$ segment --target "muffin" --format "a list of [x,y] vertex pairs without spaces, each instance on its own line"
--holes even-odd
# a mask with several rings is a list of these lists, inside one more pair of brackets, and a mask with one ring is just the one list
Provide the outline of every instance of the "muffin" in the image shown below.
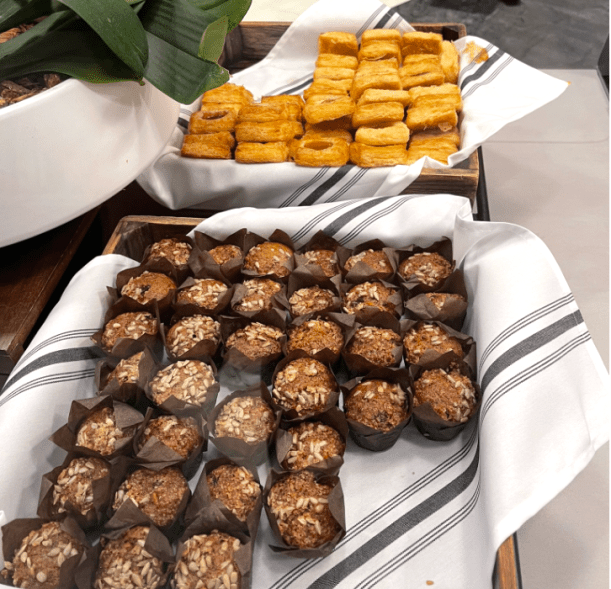
[[146,587],[146,589],[157,589],[165,584],[165,566],[162,560],[154,556],[145,549],[145,544],[150,530],[149,526],[136,526],[126,530],[117,538],[106,542],[100,554],[95,580],[93,585],[94,589],[112,589],[132,587]]
[[254,278],[243,281],[243,294],[239,299],[231,304],[235,312],[253,312],[265,310],[272,308],[272,297],[278,293],[282,288],[281,284],[273,280],[265,278]]
[[302,288],[295,291],[289,299],[290,308],[290,312],[293,317],[298,317],[306,314],[323,311],[333,306],[334,300],[334,295],[332,291],[316,286]]
[[32,531],[23,539],[19,548],[16,552],[12,562],[5,562],[6,569],[12,573],[13,586],[18,587],[27,587],[31,589],[57,589],[59,585],[61,565],[68,559],[83,553],[84,549],[83,545],[67,532],[61,529],[60,522],[49,522],[41,525],[41,527]]
[[135,431],[135,425],[121,430],[117,425],[113,408],[109,407],[104,407],[93,412],[82,421],[77,431],[76,438],[76,445],[92,450],[104,456],[108,456],[114,453],[117,448],[117,443],[132,437]]
[[362,262],[373,269],[377,273],[384,274],[389,276],[393,273],[393,269],[386,253],[382,250],[367,249],[351,256],[347,259],[344,265],[345,269],[349,271],[355,267],[357,263]]
[[216,384],[216,379],[213,369],[207,363],[197,360],[182,360],[174,363],[158,371],[149,384],[150,398],[157,405],[161,405],[172,397],[196,406],[208,405]]
[[344,343],[344,339],[341,327],[334,322],[321,318],[319,319],[312,319],[289,328],[288,333],[287,350],[289,353],[296,350],[302,350],[310,355],[314,355],[326,348],[339,356]]
[[466,299],[462,295],[454,293],[440,293],[432,292],[430,293],[425,293],[424,296],[426,296],[437,309],[440,309],[449,302],[458,301],[465,303]]
[[386,328],[371,326],[364,326],[357,329],[347,345],[346,350],[349,354],[354,354],[363,357],[372,364],[378,367],[388,367],[398,365],[401,359],[401,336],[394,331]]
[[175,357],[179,357],[190,351],[194,347],[201,342],[208,342],[210,350],[206,350],[212,355],[218,346],[221,334],[220,323],[211,317],[204,315],[184,316],[175,323],[168,329],[166,336],[166,345],[170,353]]
[[336,456],[343,456],[345,449],[345,444],[339,432],[329,425],[319,422],[303,422],[287,430],[292,438],[292,444],[282,463],[282,467],[291,471],[297,471],[320,463]]
[[206,480],[212,500],[220,500],[240,521],[245,521],[254,508],[261,493],[261,487],[252,474],[247,468],[233,464],[224,464],[217,467],[206,475]]
[[377,281],[369,281],[363,283],[357,284],[348,290],[344,297],[344,311],[351,314],[355,314],[372,309],[376,309],[383,312],[387,312],[397,316],[396,305],[391,298],[397,296],[398,290]]
[[210,587],[222,589],[241,589],[241,574],[233,555],[240,549],[241,544],[239,540],[228,534],[215,530],[208,534],[195,535],[185,541],[184,546],[176,565],[172,585],[176,589],[194,589]]
[[320,267],[324,275],[329,278],[338,274],[339,273],[339,269],[335,252],[331,250],[319,249],[306,251],[302,254],[306,260],[306,265],[315,265]]
[[449,276],[453,269],[453,264],[437,252],[422,252],[410,256],[404,259],[400,264],[398,270],[399,274],[404,280],[408,280],[413,276],[421,283],[428,286],[433,286]]
[[176,304],[191,304],[204,309],[211,310],[216,308],[219,304],[221,296],[228,291],[227,285],[221,281],[210,278],[204,278],[200,279],[194,279],[194,283],[190,286],[181,289],[177,292],[176,299]]
[[179,468],[175,467],[167,467],[158,471],[142,468],[135,470],[127,476],[116,492],[112,506],[112,510],[116,511],[129,499],[146,515],[152,520],[154,524],[162,528],[170,525],[178,518],[181,505],[189,488],[187,480]]
[[141,274],[133,277],[121,288],[121,295],[132,299],[141,304],[145,304],[163,299],[173,290],[177,287],[176,283],[169,277],[163,274],[155,272],[145,271]]
[[347,419],[352,420],[376,430],[387,432],[396,427],[408,417],[408,409],[405,391],[397,384],[378,379],[362,381],[350,391],[344,403],[344,408]]
[[138,353],[126,359],[122,359],[112,371],[109,375],[107,381],[107,385],[114,381],[115,381],[120,385],[131,383],[137,383],[139,376],[139,366],[144,352],[138,352]]
[[176,238],[164,238],[152,244],[146,257],[143,262],[144,263],[165,259],[169,261],[173,266],[178,267],[187,265],[192,249],[191,244]]
[[328,497],[333,489],[332,485],[317,483],[316,476],[310,471],[306,470],[287,474],[274,483],[270,489],[267,498],[267,504],[277,523],[282,538],[287,545],[302,549],[310,549],[319,547],[334,539],[341,530],[340,525],[334,517],[329,507]]
[[214,423],[214,435],[218,438],[228,437],[240,439],[249,444],[255,444],[268,441],[276,428],[276,419],[273,409],[259,396],[236,396],[222,406]]
[[108,321],[104,327],[101,338],[101,343],[104,350],[111,351],[119,339],[125,338],[137,340],[146,334],[155,336],[158,332],[158,326],[156,318],[150,313],[146,312],[127,312],[119,315]]
[[460,341],[456,338],[449,335],[443,328],[438,325],[429,323],[419,323],[408,330],[403,339],[405,361],[416,364],[427,350],[432,350],[442,354],[449,352],[454,352],[459,358],[463,358],[463,350]]
[[446,369],[437,368],[430,370],[424,370],[414,384],[414,408],[429,402],[434,411],[444,420],[459,423],[464,423],[473,415],[476,405],[476,390],[470,378],[462,373],[457,369],[450,368]]
[[247,253],[244,260],[244,270],[252,271],[261,276],[273,274],[280,277],[284,277],[288,276],[290,272],[290,268],[285,265],[292,260],[293,252],[291,248],[281,243],[269,241],[261,243],[251,248]]
[[172,415],[162,415],[150,420],[147,424],[141,436],[138,440],[137,447],[138,451],[142,450],[148,441],[154,438],[176,453],[183,459],[187,459],[197,447],[199,447],[203,440],[198,428],[195,420],[190,417],[182,418]]
[[274,378],[272,394],[274,400],[283,411],[294,411],[298,417],[303,417],[323,411],[327,406],[332,396],[338,389],[338,384],[331,370],[321,362],[311,358],[303,357],[287,362],[277,373]]
[[80,457],[72,460],[59,474],[53,487],[53,504],[56,514],[67,513],[66,505],[85,516],[93,507],[94,495],[92,482],[109,476],[110,470],[108,463],[101,459],[94,457]]
[[251,360],[255,360],[279,354],[281,353],[281,340],[284,335],[283,331],[276,327],[267,325],[257,322],[253,322],[234,332],[228,337],[225,345],[227,349],[235,349]]

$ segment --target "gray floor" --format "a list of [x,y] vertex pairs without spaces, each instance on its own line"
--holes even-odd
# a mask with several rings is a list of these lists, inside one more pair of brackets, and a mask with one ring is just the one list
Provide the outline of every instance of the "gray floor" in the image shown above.
[[595,68],[609,33],[609,0],[587,0],[579,3],[574,0],[556,0],[552,2],[545,0],[413,0],[397,6],[396,10],[409,22],[456,22],[465,24],[469,34],[479,36],[496,45],[517,59],[537,68]]

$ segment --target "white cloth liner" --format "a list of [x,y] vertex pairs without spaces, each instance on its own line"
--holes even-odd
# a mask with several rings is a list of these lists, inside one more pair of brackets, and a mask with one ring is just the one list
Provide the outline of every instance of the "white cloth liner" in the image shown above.
[[[254,206],[263,208],[292,206],[402,193],[420,174],[423,167],[442,169],[451,167],[468,158],[472,152],[505,125],[528,114],[559,96],[567,88],[567,83],[543,73],[513,58],[487,41],[474,36],[468,36],[455,42],[461,56],[461,73],[459,79],[464,105],[461,123],[462,150],[450,156],[448,166],[427,157],[410,166],[367,169],[349,165],[338,168],[306,168],[291,163],[246,165],[230,160],[203,160],[180,157],[180,150],[190,115],[201,106],[199,100],[190,105],[182,105],[180,118],[174,134],[160,157],[137,180],[151,197],[170,209],[193,208],[224,210],[233,207]],[[305,11],[290,27],[266,57],[256,64],[232,76],[231,82],[243,85],[259,99],[262,95],[299,94],[310,84],[316,58],[318,35],[323,32],[337,30],[352,32],[359,37],[367,28],[396,28],[403,32],[413,29],[398,13],[376,0],[320,0]],[[479,63],[463,51],[468,42],[486,49],[488,59]]]
[[[443,443],[428,441],[410,423],[392,449],[382,453],[365,452],[350,441],[340,476],[346,499],[347,535],[330,557],[305,562],[274,554],[266,546],[273,541],[264,514],[256,547],[252,589],[270,589],[335,586],[347,589],[374,587],[423,587],[428,579],[438,588],[490,589],[497,546],[567,485],[584,468],[598,448],[608,440],[609,378],[561,272],[547,247],[530,231],[512,224],[475,222],[467,199],[451,195],[385,197],[278,210],[248,209],[226,211],[204,221],[198,229],[222,239],[243,226],[264,236],[281,227],[301,245],[322,228],[348,247],[378,236],[392,246],[427,245],[445,235],[453,239],[455,259],[464,271],[471,302],[464,330],[477,340],[478,378],[485,394],[480,415],[454,441]],[[96,258],[76,275],[18,363],[0,397],[0,522],[35,515],[41,476],[62,462],[64,454],[46,438],[66,421],[72,399],[94,396],[96,354],[89,336],[99,328],[108,303],[106,288],[119,270],[137,265],[135,261],[114,254]],[[264,483],[269,468],[262,465],[259,475]],[[218,455],[212,444],[206,459]],[[224,386],[219,399],[230,392]]]

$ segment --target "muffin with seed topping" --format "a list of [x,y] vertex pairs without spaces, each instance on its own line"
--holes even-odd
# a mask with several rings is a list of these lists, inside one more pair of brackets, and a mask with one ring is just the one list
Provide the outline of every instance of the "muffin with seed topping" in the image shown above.
[[142,311],[140,312],[129,312],[121,313],[107,321],[102,329],[99,339],[94,336],[94,341],[100,344],[104,351],[111,353],[115,350],[115,346],[123,340],[133,340],[134,345],[139,345],[143,347],[148,344],[152,344],[156,338],[159,331],[157,320],[151,313]]
[[271,309],[274,305],[275,295],[279,294],[283,288],[280,283],[268,278],[253,278],[244,280],[242,284],[237,284],[231,303],[231,307],[235,312],[242,313],[251,313]]
[[183,418],[173,415],[161,415],[149,420],[137,441],[137,452],[142,451],[145,446],[156,440],[174,452],[183,459],[186,460],[203,442],[203,437],[193,417],[187,417]]
[[413,279],[420,283],[429,287],[433,287],[449,276],[452,272],[454,268],[454,264],[437,252],[422,252],[413,254],[402,261],[399,266],[398,272],[402,279],[407,281]]
[[323,358],[331,364],[338,359],[344,343],[344,336],[341,327],[336,323],[324,318],[314,318],[298,324],[294,324],[288,328],[287,352],[290,353],[297,350],[302,350],[311,356],[315,356],[324,351],[329,358]]
[[206,474],[206,481],[211,499],[220,501],[240,520],[245,522],[250,514],[255,508],[262,493],[262,487],[247,467],[229,463],[218,466]]
[[222,244],[207,251],[213,259],[215,263],[221,265],[233,260],[238,260],[242,258],[242,251],[238,246],[230,244]]
[[305,251],[301,254],[305,261],[305,265],[310,267],[315,266],[319,268],[323,275],[329,278],[339,274],[339,268],[335,251],[326,249],[313,249],[311,250]]
[[403,337],[404,354],[406,362],[414,364],[419,363],[423,356],[428,353],[434,352],[441,355],[452,351],[459,358],[463,358],[464,352],[461,343],[457,338],[452,336],[441,326],[433,323],[419,322],[408,330]]
[[346,445],[339,431],[330,425],[319,421],[306,421],[288,429],[287,433],[291,438],[291,444],[280,465],[287,470],[292,471],[302,470],[314,466],[319,466],[324,463],[330,463],[331,459],[335,459],[335,461],[341,464]]
[[398,289],[391,286],[380,281],[367,281],[350,287],[344,294],[343,299],[343,307],[345,312],[359,316],[365,315],[376,312],[385,312],[398,317],[401,313],[401,297]]
[[139,275],[131,277],[125,285],[121,288],[120,292],[122,296],[128,297],[140,304],[145,305],[154,301],[160,301],[169,295],[177,286],[174,280],[164,274],[156,272],[145,271]]
[[129,383],[135,384],[138,380],[140,374],[139,369],[140,362],[143,356],[144,352],[139,352],[128,358],[120,360],[116,367],[109,373],[107,380],[107,385],[114,381],[121,385]]
[[220,343],[221,335],[221,327],[219,321],[206,315],[188,315],[180,318],[168,328],[165,338],[167,351],[172,358],[180,358],[186,355],[192,356],[213,356],[216,352]]
[[346,271],[350,271],[354,269],[357,264],[361,263],[372,270],[381,277],[390,277],[393,273],[393,268],[387,255],[383,250],[366,249],[349,257],[345,262],[344,267]]
[[219,280],[211,278],[194,278],[179,289],[176,294],[175,305],[193,305],[199,308],[210,311],[220,311],[225,304],[228,304],[227,295],[229,290],[227,285],[223,282]]
[[276,417],[273,410],[264,399],[258,396],[242,396],[238,395],[224,404],[216,417],[214,424],[214,435],[218,438],[230,437],[240,439],[249,444],[255,444],[261,442],[268,442],[276,426]]
[[146,264],[154,261],[167,260],[173,266],[178,267],[187,265],[193,247],[187,242],[178,238],[165,238],[155,242],[148,248],[148,252],[143,261]]
[[297,317],[311,313],[320,312],[333,308],[335,304],[335,295],[331,290],[317,286],[305,287],[295,290],[289,298],[290,312],[293,317]]
[[384,367],[399,366],[402,356],[402,347],[401,336],[393,329],[372,325],[358,326],[350,337],[346,345],[344,357],[350,369],[358,374],[376,367]]
[[259,244],[249,249],[245,256],[244,261],[243,269],[253,273],[258,276],[273,275],[280,277],[286,277],[290,274],[293,255],[293,250],[289,247],[281,243],[272,241],[268,241]]
[[119,449],[127,444],[133,436],[136,429],[135,425],[123,428],[120,428],[117,424],[114,408],[106,406],[98,409],[90,413],[80,424],[76,432],[75,445],[88,449],[98,453],[103,456],[109,456],[115,453]]
[[236,350],[252,361],[276,357],[280,354],[282,349],[281,342],[284,336],[284,332],[277,327],[257,322],[252,322],[239,329],[235,330],[227,339],[225,346],[227,350]]

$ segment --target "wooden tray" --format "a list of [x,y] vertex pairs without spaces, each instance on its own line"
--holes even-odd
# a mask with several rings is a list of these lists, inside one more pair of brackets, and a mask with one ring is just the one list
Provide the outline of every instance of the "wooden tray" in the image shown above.
[[[223,53],[218,61],[232,73],[239,71],[253,65],[265,57],[292,23],[286,22],[265,23],[261,22],[247,22],[239,24],[227,37]],[[476,195],[479,173],[478,152],[474,151],[468,159],[458,164],[453,169],[438,169],[424,168],[420,176],[408,187],[404,190],[402,194],[428,194],[449,193],[468,197],[473,204]],[[411,24],[418,31],[441,33],[446,39],[451,40],[466,36],[466,28],[463,24],[453,23]]]
[[[102,254],[121,254],[140,262],[147,246],[163,237],[176,236],[186,234],[205,219],[190,217],[164,217],[140,215],[124,217],[117,225]],[[495,589],[521,589],[521,583],[516,540],[515,535],[508,538],[500,547],[497,553],[493,582]]]

